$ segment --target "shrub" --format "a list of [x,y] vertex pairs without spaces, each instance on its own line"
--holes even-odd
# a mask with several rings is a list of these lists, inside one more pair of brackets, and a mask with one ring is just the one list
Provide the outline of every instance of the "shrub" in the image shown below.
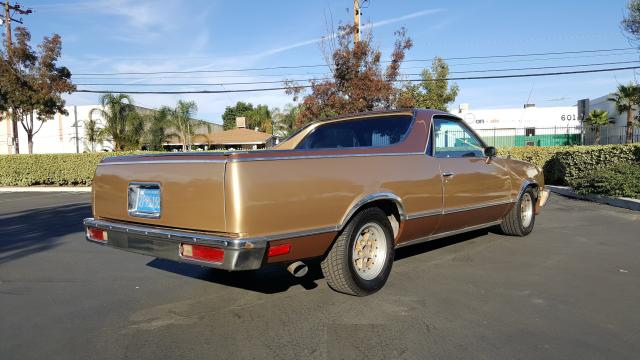
[[554,169],[556,177],[562,180],[563,184],[574,186],[577,179],[582,175],[599,171],[618,163],[635,163],[640,162],[640,145],[612,145],[598,146],[578,147],[574,148],[570,151],[562,151],[557,153],[556,158],[556,163]]
[[100,153],[62,154],[34,154],[0,155],[0,186],[20,186],[43,185],[71,186],[80,185],[86,186],[91,185],[95,170],[98,164],[103,158],[113,156],[133,154],[134,152],[109,153],[104,152]]
[[627,197],[640,198],[640,164],[636,163],[627,163],[619,162],[597,171],[579,174],[573,179],[574,189],[580,194],[588,194],[592,193],[613,196],[622,196]]
[[[533,163],[543,169],[546,183],[551,184],[567,184],[573,186],[579,175],[594,172],[616,163],[640,163],[640,143],[629,145],[573,146],[498,148],[499,156],[508,156]],[[86,186],[90,185],[97,165],[104,157],[133,154],[138,152],[121,152],[117,153],[48,154],[40,154],[0,155],[0,186],[58,185],[56,186],[81,185]]]
[[514,158],[530,162],[543,168],[546,183],[574,186],[574,182],[580,174],[594,172],[617,163],[635,163],[640,162],[640,144],[632,144],[628,145],[620,145],[544,147],[527,147],[498,149],[498,153],[502,156],[510,156]]

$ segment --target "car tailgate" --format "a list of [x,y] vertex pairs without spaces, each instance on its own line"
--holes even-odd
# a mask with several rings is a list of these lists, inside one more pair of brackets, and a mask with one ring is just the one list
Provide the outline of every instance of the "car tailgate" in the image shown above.
[[[156,225],[160,226],[200,231],[225,232],[226,228],[224,193],[225,161],[165,161],[160,157],[137,161],[104,161],[97,168],[93,183],[93,213],[96,218],[101,218]],[[129,197],[130,188],[137,184],[150,184],[160,189],[160,212],[157,218],[145,216],[132,212]]]

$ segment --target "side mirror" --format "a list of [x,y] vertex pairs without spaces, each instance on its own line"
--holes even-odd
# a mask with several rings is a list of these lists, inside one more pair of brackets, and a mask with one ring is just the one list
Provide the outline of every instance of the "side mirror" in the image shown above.
[[496,148],[492,146],[487,146],[489,147],[484,148],[484,155],[489,158],[495,157],[497,154],[497,150]]

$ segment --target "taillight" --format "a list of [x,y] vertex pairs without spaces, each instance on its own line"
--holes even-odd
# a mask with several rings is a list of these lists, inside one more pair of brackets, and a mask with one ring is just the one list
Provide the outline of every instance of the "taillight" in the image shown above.
[[96,228],[91,227],[87,227],[86,232],[86,236],[91,240],[101,242],[107,242],[108,238],[107,231]]
[[280,245],[270,246],[268,250],[268,257],[272,257],[275,256],[288,254],[290,251],[291,245],[289,244],[278,244]]
[[185,258],[209,262],[219,263],[223,263],[224,259],[224,250],[214,247],[200,245],[186,244],[180,244],[180,255]]

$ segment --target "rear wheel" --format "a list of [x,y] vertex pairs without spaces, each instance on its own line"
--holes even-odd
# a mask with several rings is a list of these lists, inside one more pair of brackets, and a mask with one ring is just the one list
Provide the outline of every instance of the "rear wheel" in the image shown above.
[[535,221],[535,208],[536,198],[533,188],[529,187],[522,194],[518,201],[504,218],[500,226],[503,233],[514,236],[526,236],[532,231]]
[[360,212],[350,221],[336,240],[328,254],[321,264],[322,271],[330,287],[338,292],[358,296],[365,296],[375,292],[382,288],[386,282],[391,270],[394,254],[393,234],[390,223],[383,211],[378,208],[369,208]]

